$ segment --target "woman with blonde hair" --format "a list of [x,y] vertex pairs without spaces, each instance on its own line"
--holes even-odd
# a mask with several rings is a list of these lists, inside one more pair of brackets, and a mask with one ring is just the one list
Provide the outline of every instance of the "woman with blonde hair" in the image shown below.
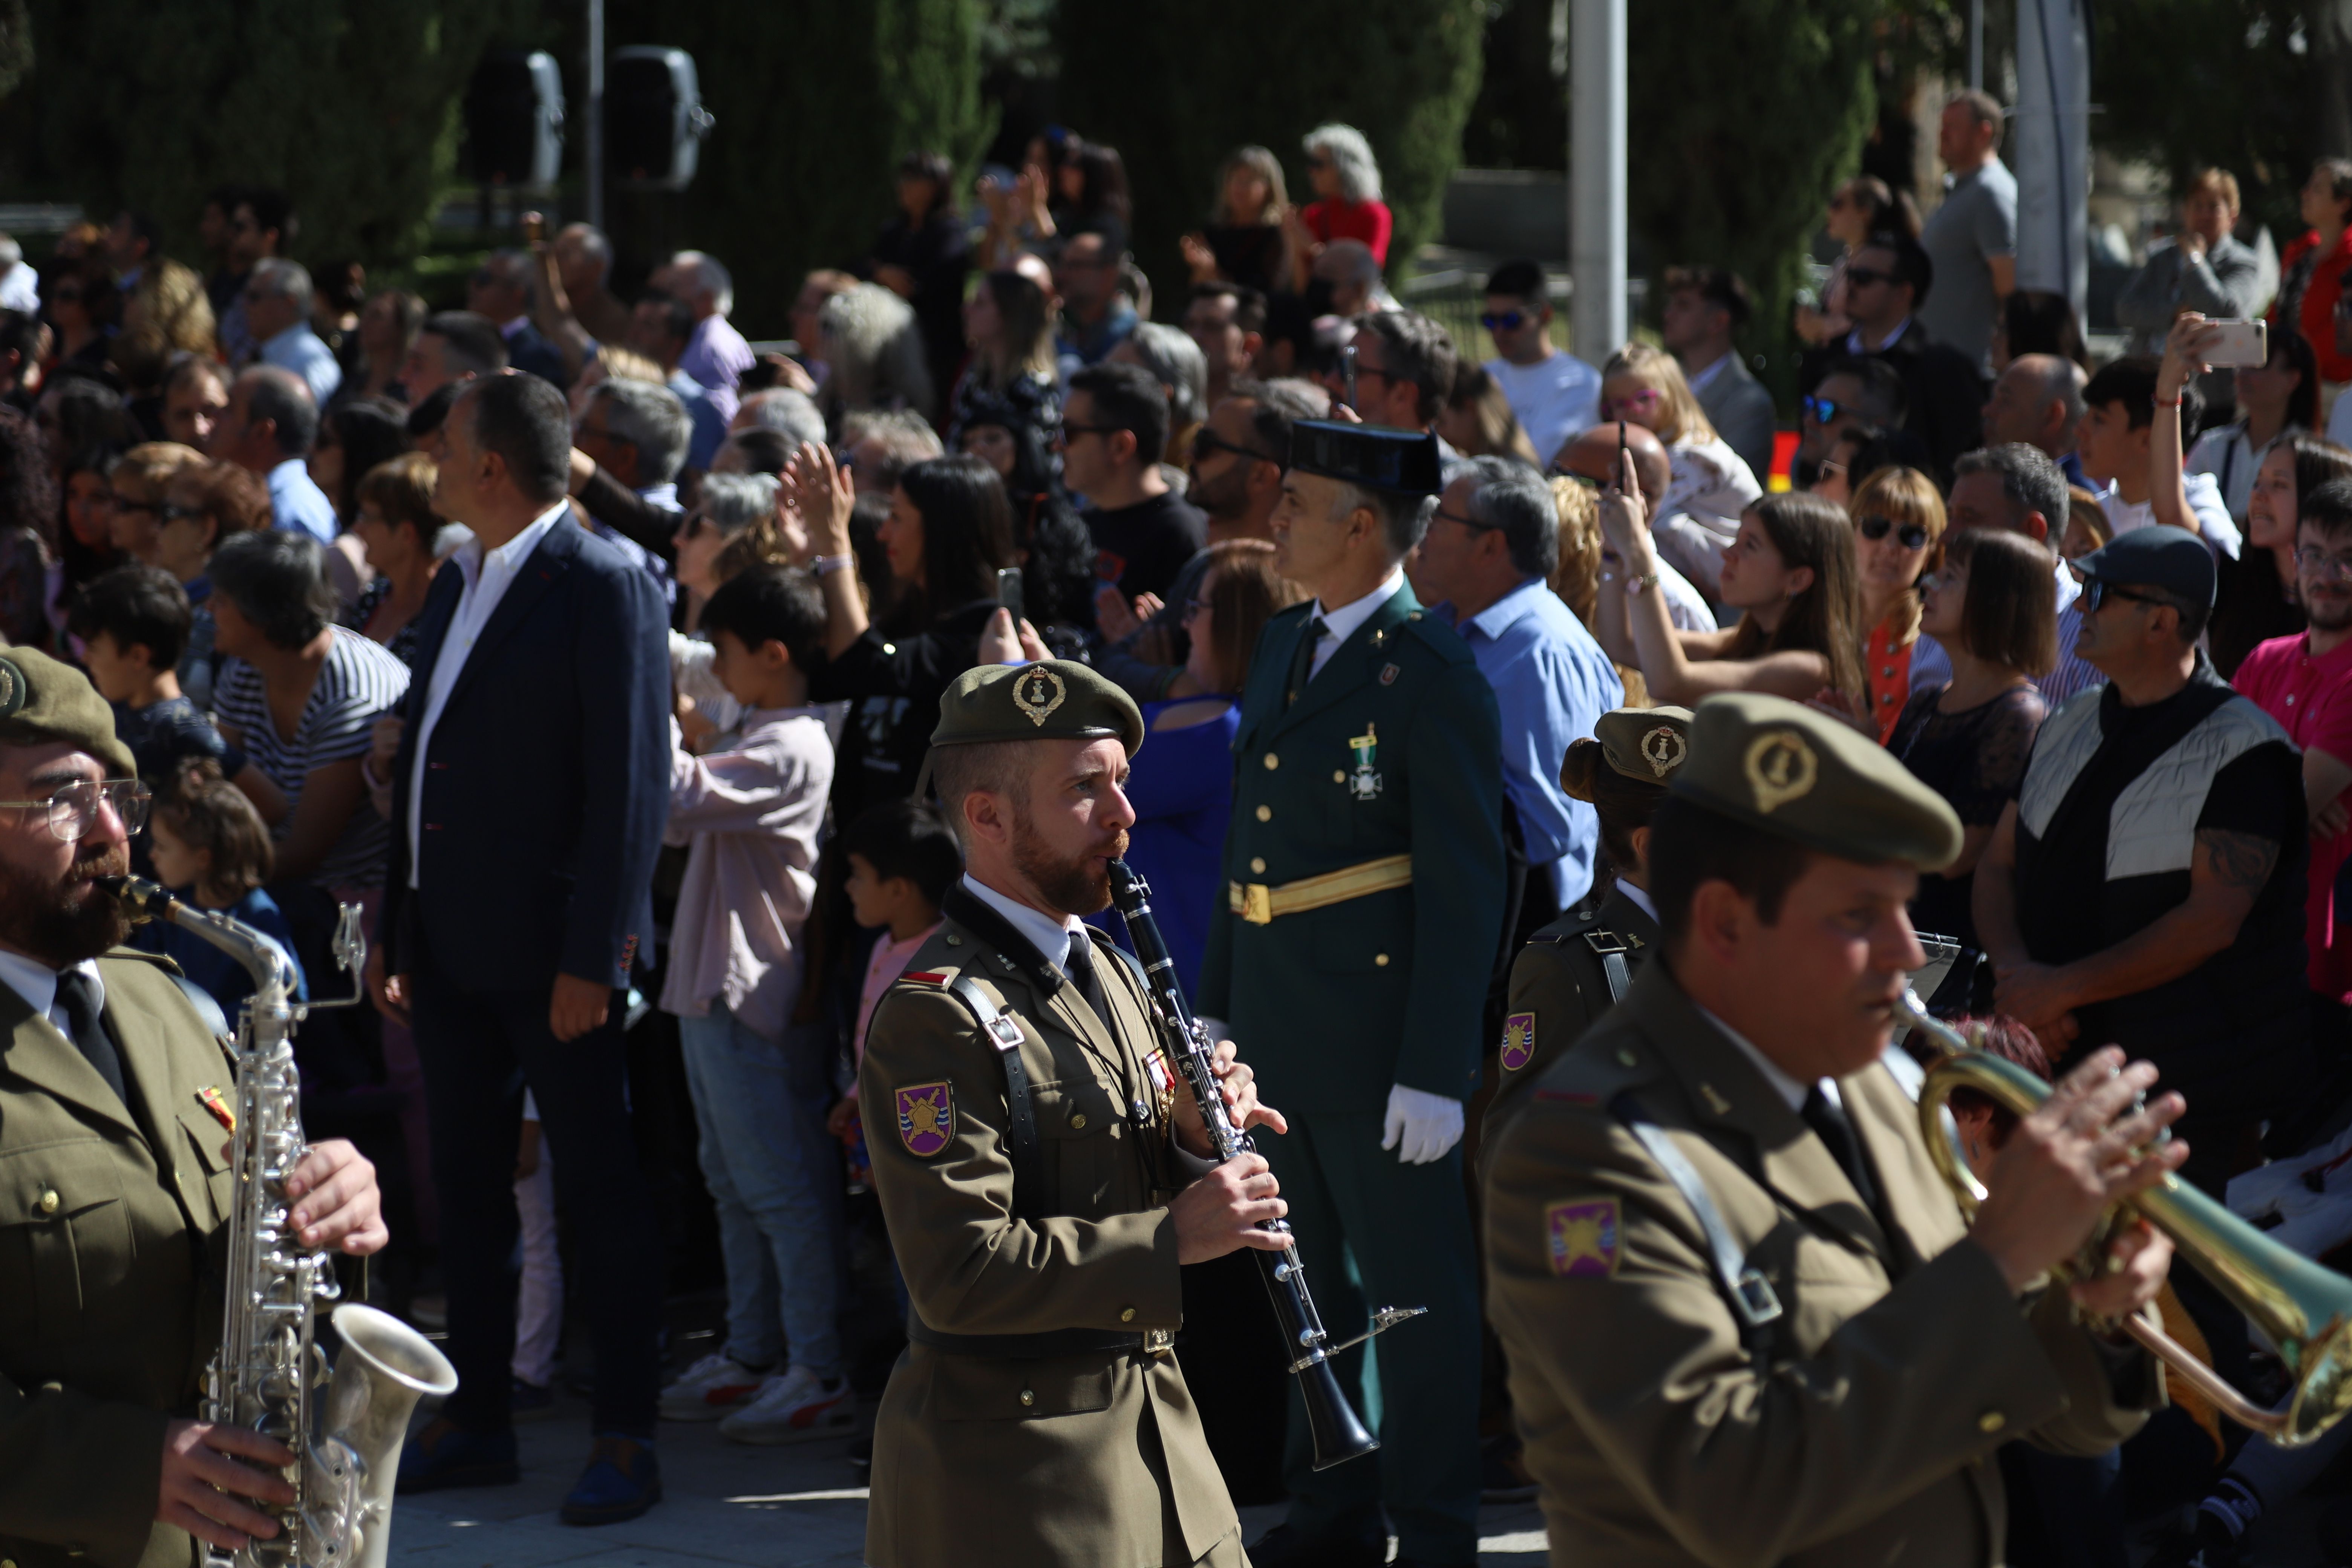
[[[1555,473],[1549,481],[1559,520],[1559,549],[1549,585],[1584,626],[1598,637],[1598,596],[1602,578],[1603,541],[1595,489],[1579,478]],[[1638,667],[1611,658],[1624,691],[1627,707],[1647,706],[1646,688]]]
[[1270,150],[1255,144],[1237,148],[1222,162],[1217,175],[1217,196],[1205,229],[1184,236],[1180,243],[1192,281],[1197,283],[1223,279],[1272,293],[1288,289],[1292,272],[1287,226],[1291,209],[1281,163]]
[[965,331],[971,355],[952,395],[946,441],[950,449],[960,446],[962,430],[984,407],[1009,410],[1011,416],[1050,431],[1059,424],[1059,396],[1051,299],[1043,265],[1028,258],[1024,265],[985,273],[964,307]]
[[1717,433],[1689,387],[1677,360],[1662,349],[1635,341],[1622,347],[1603,365],[1601,402],[1601,418],[1642,425],[1654,432],[1667,448],[1672,480],[1658,507],[1656,527],[1667,561],[1696,584],[1712,584],[1739,528],[1740,514],[1764,492],[1744,460]]
[[1539,469],[1542,462],[1497,381],[1482,366],[1466,359],[1459,363],[1446,406],[1440,412],[1433,426],[1437,434],[1465,457],[1495,456],[1516,458]]
[[1912,654],[1920,630],[1920,584],[1940,567],[1947,519],[1943,500],[1931,479],[1915,468],[1889,467],[1868,476],[1846,506],[1853,523],[1862,607],[1861,625],[1866,628],[1864,668],[1871,724],[1882,743],[1886,742],[1909,698]]

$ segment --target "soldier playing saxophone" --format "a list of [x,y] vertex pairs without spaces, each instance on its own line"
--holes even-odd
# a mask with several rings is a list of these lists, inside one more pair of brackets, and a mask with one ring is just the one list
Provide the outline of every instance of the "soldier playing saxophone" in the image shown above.
[[[235,1178],[226,1157],[235,1107],[232,1063],[175,984],[170,963],[121,947],[128,916],[94,882],[128,871],[128,838],[144,824],[148,804],[106,704],[79,671],[34,651],[0,651],[0,1555],[22,1568],[184,1568],[200,1561],[200,1542],[232,1551],[277,1527],[249,1503],[285,1503],[292,1491],[276,1471],[294,1456],[259,1434],[192,1420],[221,1320],[218,1245],[230,1214]],[[314,1144],[289,1179],[293,1229],[302,1244],[364,1257],[385,1243],[373,1169],[347,1142]]]

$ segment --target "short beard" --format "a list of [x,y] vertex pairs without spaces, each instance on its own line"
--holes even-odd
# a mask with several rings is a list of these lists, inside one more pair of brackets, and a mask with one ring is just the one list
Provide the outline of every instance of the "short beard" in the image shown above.
[[2337,632],[2352,626],[2352,597],[2322,598],[2305,595],[2304,605],[2308,622],[2314,627],[2322,631]]
[[123,942],[131,929],[130,914],[118,900],[89,884],[89,878],[129,874],[128,847],[119,843],[86,855],[78,844],[76,860],[61,880],[48,881],[0,861],[0,942],[58,970],[94,958]]
[[1237,459],[1225,473],[1214,479],[1194,478],[1188,487],[1185,500],[1212,517],[1229,521],[1244,517],[1249,510],[1247,485],[1248,463]]
[[[1049,903],[1066,913],[1082,917],[1102,911],[1110,903],[1108,868],[1089,853],[1066,859],[1056,858],[1036,833],[1024,804],[1016,795],[1013,803],[1013,832],[1012,848],[1015,868]],[[1124,858],[1129,837],[1122,828],[1108,847],[1111,858]]]

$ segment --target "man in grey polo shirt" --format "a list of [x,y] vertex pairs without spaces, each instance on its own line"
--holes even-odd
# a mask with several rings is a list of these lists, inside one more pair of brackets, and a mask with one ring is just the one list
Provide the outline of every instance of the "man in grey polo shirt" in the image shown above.
[[1927,223],[1920,239],[1933,264],[1934,287],[1930,298],[1920,304],[1917,317],[1935,340],[1955,347],[1990,374],[1989,346],[1997,314],[2015,285],[2017,184],[2014,175],[1996,156],[2002,134],[2002,110],[1991,95],[1974,89],[1958,95],[1945,105],[1938,130],[1938,155],[1948,170],[1946,197]]

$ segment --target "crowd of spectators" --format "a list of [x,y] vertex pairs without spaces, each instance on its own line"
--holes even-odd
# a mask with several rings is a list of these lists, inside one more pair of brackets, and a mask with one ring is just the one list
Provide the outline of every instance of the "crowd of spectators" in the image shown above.
[[[1956,950],[1934,1008],[2008,1016],[2053,1063],[2118,1039],[2190,1096],[2191,1179],[2210,1188],[2324,1131],[2352,1083],[2352,939],[2335,921],[2352,781],[2352,331],[2340,326],[2352,163],[2317,164],[2275,301],[2263,301],[2229,174],[2202,171],[2121,304],[2128,353],[2094,367],[2064,302],[2015,287],[2016,182],[2000,161],[2001,107],[1972,92],[1945,108],[1937,147],[1950,178],[1931,214],[1866,175],[1836,190],[1825,223],[1843,253],[1792,324],[1806,343],[1791,462],[1775,463],[1780,420],[1737,342],[1769,300],[1707,264],[1664,273],[1660,341],[1563,348],[1544,268],[1511,260],[1485,280],[1486,361],[1388,291],[1392,221],[1366,137],[1322,125],[1297,150],[1312,200],[1294,205],[1282,156],[1244,146],[1214,172],[1181,296],[1158,300],[1128,253],[1130,200],[1118,152],[1056,128],[963,210],[948,159],[917,153],[898,166],[897,214],[852,267],[811,272],[791,307],[794,353],[754,354],[719,258],[681,250],[622,294],[608,238],[584,224],[481,258],[453,310],[300,259],[297,211],[280,192],[224,186],[202,205],[203,272],[166,257],[145,214],[69,236],[0,310],[0,636],[84,664],[159,800],[140,868],[280,940],[316,991],[328,985],[338,904],[360,904],[394,952],[370,976],[375,1013],[301,1037],[315,1121],[357,1138],[383,1172],[397,1238],[373,1289],[399,1310],[443,1310],[467,1384],[409,1457],[415,1479],[511,1462],[510,1415],[551,1396],[566,1282],[595,1342],[598,1447],[575,1501],[625,1508],[656,1419],[710,1419],[748,1443],[838,1433],[888,1332],[854,1268],[864,1145],[847,1086],[875,1002],[932,929],[959,859],[921,776],[940,693],[975,663],[1052,655],[1089,660],[1144,705],[1131,844],[1189,988],[1218,912],[1242,695],[1264,627],[1323,580],[1278,527],[1296,426],[1331,417],[1437,437],[1444,494],[1396,525],[1394,580],[1461,638],[1496,699],[1509,896],[1497,976],[1527,933],[1643,872],[1561,764],[1608,710],[1757,689],[1815,703],[1871,734],[1955,806],[1963,854],[1919,887],[1913,919]],[[665,1240],[671,1271],[719,1265],[726,1337],[660,1384],[655,1335]],[[2217,368],[2210,323],[2269,303],[2267,358]],[[161,938],[233,1019],[242,977]],[[2223,1307],[2181,1289],[2218,1355],[2245,1352]],[[498,899],[464,910],[468,879],[529,883]],[[579,1071],[556,1066],[564,1042],[602,1042]],[[527,980],[545,1009],[481,998]],[[707,1226],[672,1222],[699,1184]],[[507,1256],[525,1257],[520,1321]]]

